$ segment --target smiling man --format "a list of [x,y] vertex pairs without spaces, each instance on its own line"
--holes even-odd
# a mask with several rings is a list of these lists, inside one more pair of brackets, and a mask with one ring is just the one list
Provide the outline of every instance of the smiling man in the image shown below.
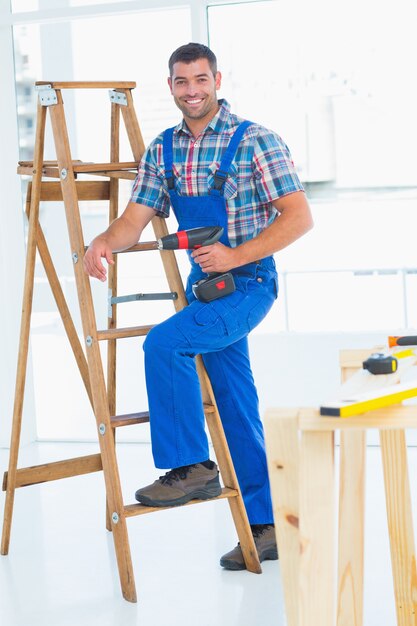
[[[152,484],[137,490],[135,499],[148,506],[180,505],[194,498],[206,499],[220,494],[221,490],[216,463],[210,460],[203,407],[194,358],[201,354],[210,377],[261,562],[278,558],[262,427],[248,349],[247,335],[265,317],[278,295],[278,282],[273,256],[312,228],[310,209],[287,147],[278,135],[258,124],[243,120],[230,112],[228,101],[216,99],[222,80],[214,53],[204,45],[191,43],[177,49],[170,57],[168,84],[175,102],[183,116],[181,123],[163,132],[152,142],[142,158],[130,200],[124,212],[105,232],[94,239],[84,257],[85,270],[92,276],[105,281],[106,271],[101,259],[112,263],[112,251],[129,247],[138,241],[144,228],[155,215],[167,217],[172,207],[181,230],[202,226],[223,226],[223,235],[217,243],[195,250],[190,256],[191,267],[186,287],[189,306],[152,329],[144,344],[146,377],[149,405],[153,456],[156,467],[170,470]],[[197,300],[191,286],[209,273],[232,273],[235,285],[233,292],[208,302]],[[233,550],[222,557],[220,563],[225,569],[238,570],[246,567],[238,544]]]

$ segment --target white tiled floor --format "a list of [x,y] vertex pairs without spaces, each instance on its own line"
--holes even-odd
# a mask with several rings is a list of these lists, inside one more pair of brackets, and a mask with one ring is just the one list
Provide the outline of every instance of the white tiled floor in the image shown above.
[[[5,626],[135,626],[280,626],[284,624],[283,605],[278,562],[265,562],[261,576],[244,572],[225,572],[218,565],[219,556],[234,546],[237,540],[226,500],[128,519],[128,527],[139,601],[135,606],[123,600],[120,591],[112,537],[105,529],[104,483],[101,473],[97,473],[17,490],[9,556],[0,557],[0,625]],[[135,489],[154,480],[161,472],[153,468],[149,444],[120,444],[118,449],[125,503],[133,502]],[[55,444],[44,443],[30,445],[21,451],[19,467],[96,452],[96,446],[87,444]],[[0,449],[0,469],[7,467],[8,452]]]
[[[246,572],[225,572],[218,566],[218,557],[235,545],[236,539],[227,502],[223,501],[167,511],[127,520],[138,593],[138,602],[135,606],[123,600],[120,592],[111,534],[104,529],[104,488],[102,474],[98,473],[17,490],[10,555],[0,558],[0,625],[5,626],[182,626],[285,626],[279,562],[265,562],[260,576]],[[368,448],[366,548],[365,559],[365,626],[395,626],[395,616],[379,448]],[[159,472],[153,468],[149,446],[145,444],[119,444],[118,451],[125,502],[132,502],[135,489],[154,480]],[[97,452],[94,444],[38,443],[22,448],[19,465],[23,466]],[[411,481],[417,474],[417,448],[408,448]],[[0,469],[7,467],[8,452],[0,449]]]

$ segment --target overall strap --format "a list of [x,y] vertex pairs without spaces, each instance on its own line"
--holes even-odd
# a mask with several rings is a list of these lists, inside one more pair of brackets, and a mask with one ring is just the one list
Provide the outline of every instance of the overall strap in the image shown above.
[[165,168],[165,175],[167,182],[169,191],[170,190],[174,189],[173,162],[173,135],[175,128],[175,126],[164,131],[163,138],[163,156]]
[[214,187],[211,191],[211,193],[219,194],[223,191],[223,187],[228,176],[230,166],[234,158],[243,135],[248,127],[254,123],[247,120],[240,123],[230,140],[222,159],[219,167],[214,176]]

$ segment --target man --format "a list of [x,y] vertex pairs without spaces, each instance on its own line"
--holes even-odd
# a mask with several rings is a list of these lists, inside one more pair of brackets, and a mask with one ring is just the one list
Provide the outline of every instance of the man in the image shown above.
[[[205,499],[219,495],[221,489],[216,464],[209,459],[208,444],[204,428],[204,415],[194,356],[202,354],[214,391],[260,559],[278,559],[264,445],[263,429],[258,410],[258,400],[249,360],[247,335],[267,314],[279,292],[273,254],[286,247],[312,227],[310,210],[287,147],[277,135],[257,124],[243,121],[231,113],[227,102],[216,98],[222,81],[213,52],[204,45],[190,43],[177,49],[170,57],[168,83],[175,102],[183,115],[182,123],[158,136],[150,145],[142,158],[130,201],[122,215],[91,243],[84,259],[85,269],[92,276],[105,281],[106,273],[101,258],[112,264],[112,251],[128,248],[138,241],[144,228],[155,215],[167,217],[172,206],[181,230],[201,226],[223,226],[224,231],[220,241],[190,253],[191,269],[186,288],[189,306],[151,330],[144,344],[146,377],[149,405],[153,456],[156,467],[170,470],[151,485],[138,489],[135,499],[148,506],[178,505],[195,498]],[[207,303],[196,300],[191,285],[209,273],[232,272],[236,288],[234,292]],[[221,558],[220,564],[227,569],[245,569],[240,545]]]

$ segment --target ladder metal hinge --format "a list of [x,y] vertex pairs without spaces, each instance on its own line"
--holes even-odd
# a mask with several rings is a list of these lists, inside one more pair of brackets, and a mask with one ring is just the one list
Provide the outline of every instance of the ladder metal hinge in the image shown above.
[[128,105],[126,93],[120,92],[113,90],[109,90],[109,93],[110,101],[116,104],[126,106]]
[[35,86],[35,90],[38,91],[39,99],[41,106],[49,106],[54,105],[58,103],[56,91],[51,87],[53,86],[49,84],[44,84],[46,85],[41,85]]

